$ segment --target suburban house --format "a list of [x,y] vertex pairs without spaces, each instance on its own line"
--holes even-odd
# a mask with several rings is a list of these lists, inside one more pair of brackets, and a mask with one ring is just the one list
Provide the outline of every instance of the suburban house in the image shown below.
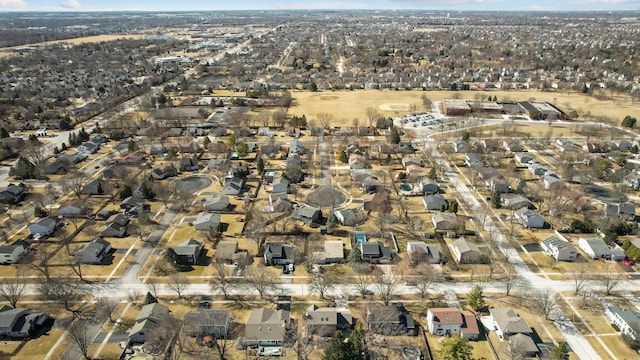
[[524,207],[528,208],[533,209],[534,207],[533,203],[527,198],[522,195],[518,194],[501,194],[500,200],[501,202],[501,207],[506,209],[515,210],[520,209]]
[[380,186],[381,184],[377,177],[370,175],[362,179],[361,183],[361,187],[364,194],[371,194],[376,192]]
[[556,191],[561,189],[565,186],[562,180],[560,180],[556,174],[550,172],[546,172],[541,179],[542,180],[542,184],[544,189],[550,191]]
[[13,244],[0,246],[0,264],[13,264],[17,263],[20,258],[31,248],[30,244],[25,241],[17,240]]
[[365,217],[363,213],[359,209],[353,208],[345,209],[335,210],[334,214],[341,225],[346,226],[356,226],[360,225],[364,223]]
[[470,340],[477,340],[480,333],[477,321],[474,314],[468,311],[462,311],[456,308],[432,308],[427,311],[426,319],[428,332],[436,336],[449,336],[454,334],[458,334]]
[[294,263],[294,253],[295,249],[293,246],[287,245],[280,243],[265,243],[264,246],[264,256],[265,264],[270,265],[285,265]]
[[516,350],[522,353],[526,356],[534,356],[539,350],[537,346],[530,336],[534,333],[524,319],[517,315],[513,309],[507,308],[494,308],[489,310],[491,320],[496,333],[500,339],[508,341],[508,346],[512,349]]
[[305,224],[318,223],[322,217],[322,214],[320,209],[304,204],[300,204],[298,205],[294,205],[293,212],[291,216],[294,219],[299,220],[305,223]]
[[75,259],[77,263],[84,264],[100,264],[104,259],[112,250],[111,244],[102,238],[98,237],[92,241],[85,244],[77,250],[74,254]]
[[407,243],[407,254],[409,259],[412,264],[417,264],[423,262],[427,262],[432,264],[436,264],[440,262],[440,256],[439,251],[436,245],[429,245],[423,242],[417,242],[413,241]]
[[510,186],[509,182],[505,179],[501,177],[493,177],[486,182],[490,191],[493,192],[506,193],[510,191]]
[[205,231],[212,229],[217,230],[220,228],[220,224],[221,218],[219,214],[204,212],[199,212],[194,222],[194,226],[196,230]]
[[76,148],[79,153],[84,154],[93,154],[97,152],[100,146],[100,145],[89,141],[81,144]]
[[543,250],[549,255],[553,257],[557,261],[574,261],[577,256],[577,251],[573,245],[566,241],[560,239],[555,236],[550,236],[542,241],[540,244]]
[[228,310],[208,309],[199,309],[199,310],[191,312],[185,315],[183,329],[186,336],[196,337],[201,336],[212,336],[215,338],[226,338],[228,335],[231,322],[230,314]]
[[479,167],[484,166],[483,160],[481,155],[474,153],[469,153],[465,155],[465,165],[469,167]]
[[523,151],[523,149],[521,145],[517,142],[513,140],[509,139],[510,140],[504,140],[502,143],[502,148],[507,151],[512,152],[519,152]]
[[605,315],[611,323],[617,326],[622,335],[627,336],[636,341],[640,341],[640,312],[632,311],[610,303],[605,305]]
[[0,203],[13,204],[21,202],[24,198],[26,194],[22,186],[12,185],[0,191]]
[[353,318],[349,309],[347,308],[325,307],[321,308],[315,305],[311,305],[305,310],[304,319],[308,335],[318,335],[324,337],[331,337],[336,330],[342,331],[351,329],[353,322]]
[[87,209],[86,201],[79,199],[74,199],[61,204],[58,210],[58,214],[64,216],[79,216],[84,215]]
[[204,249],[204,244],[198,241],[191,237],[174,248],[176,255],[176,263],[183,265],[193,265],[197,264],[200,257]]
[[177,171],[175,167],[173,166],[160,165],[155,167],[154,167],[150,174],[153,179],[158,180],[162,180],[167,178],[176,176],[177,175]]
[[107,222],[104,227],[101,231],[100,233],[102,237],[116,237],[121,238],[126,236],[126,232],[127,228],[128,227],[119,225],[115,222]]
[[32,222],[27,226],[30,234],[33,235],[40,234],[48,236],[54,233],[57,227],[58,219],[50,216],[48,217],[39,218]]
[[240,178],[236,177],[231,177],[233,178],[227,178],[223,187],[221,191],[222,194],[227,195],[239,195],[243,192],[244,184],[244,180]]
[[367,331],[374,334],[379,334],[387,336],[412,335],[416,335],[416,328],[414,320],[411,314],[406,310],[402,304],[398,303],[389,306],[377,305],[377,304],[367,306],[366,313]]
[[423,201],[424,207],[427,210],[433,210],[440,211],[443,207],[446,209],[448,205],[448,203],[444,196],[440,194],[435,194],[431,195],[427,195],[423,197]]
[[205,199],[204,208],[209,211],[223,211],[228,209],[230,202],[228,196],[222,195],[211,195]]
[[476,264],[484,262],[484,257],[480,250],[478,246],[462,237],[453,242],[451,245],[456,262],[462,264]]
[[428,178],[425,178],[421,179],[419,184],[420,188],[420,191],[424,194],[437,194],[440,190],[439,185],[435,182],[432,180]]
[[81,192],[82,194],[89,195],[101,195],[105,193],[105,191],[106,185],[104,180],[102,179],[94,179],[89,182],[82,187]]
[[0,336],[3,336],[15,338],[24,338],[33,334],[36,329],[44,324],[48,317],[46,313],[40,312],[30,312],[24,309],[15,309],[8,306],[2,306],[0,309]]
[[148,206],[149,205],[145,205],[145,202],[143,198],[137,195],[127,197],[120,202],[120,208],[125,211],[128,212],[135,208],[147,208]]
[[514,219],[527,228],[537,228],[535,229],[543,228],[545,223],[544,218],[536,211],[530,209],[526,207],[522,207],[514,212]]
[[546,167],[541,164],[537,162],[530,162],[528,165],[528,171],[533,175],[541,176],[545,174],[548,170]]
[[610,247],[601,239],[596,237],[594,238],[579,238],[578,245],[587,255],[594,259],[599,259],[612,260],[619,261],[624,259],[626,255],[622,249],[618,247]]
[[272,183],[272,193],[287,193],[290,182],[287,178],[281,177],[277,178],[275,178]]
[[401,159],[402,164],[405,169],[409,166],[413,165],[414,166],[422,167],[424,165],[422,160],[414,156],[406,156]]
[[231,162],[229,159],[224,158],[220,159],[214,159],[216,158],[209,160],[207,167],[208,170],[215,170],[224,169],[230,166]]
[[239,251],[238,242],[235,240],[228,240],[224,241],[220,241],[215,248],[215,252],[214,259],[216,263],[220,263],[233,264],[235,255]]
[[516,161],[522,165],[528,165],[530,161],[532,161],[534,158],[530,155],[526,153],[518,153],[514,155],[514,157],[516,160]]
[[452,144],[454,152],[458,153],[467,152],[469,149],[469,145],[467,141],[457,139],[457,140],[452,141]]
[[145,160],[145,155],[144,153],[140,151],[136,151],[136,152],[129,153],[119,160],[118,159],[118,164],[125,165],[137,165],[141,163]]
[[244,346],[257,346],[259,356],[277,356],[282,354],[282,347],[285,340],[286,334],[291,322],[290,316],[290,312],[282,309],[276,310],[266,308],[256,309],[250,311],[245,329]]
[[129,223],[129,217],[123,214],[119,213],[111,215],[106,221],[106,224],[114,224],[121,227],[126,227]]
[[179,160],[179,167],[180,171],[195,171],[199,170],[198,158],[183,158]]
[[130,343],[144,343],[149,335],[150,330],[163,321],[169,318],[169,308],[158,303],[152,303],[143,306],[140,311],[133,326],[127,331]]
[[447,212],[436,212],[432,217],[432,221],[433,225],[436,230],[454,230],[458,228],[460,224],[459,225],[458,219],[456,214]]
[[379,263],[384,264],[392,262],[393,256],[390,249],[380,242],[361,242],[358,246],[360,251],[362,260],[367,261],[371,263]]
[[605,203],[604,207],[605,215],[608,216],[618,216],[627,221],[634,221],[636,212],[636,207],[634,204],[630,203],[611,204]]

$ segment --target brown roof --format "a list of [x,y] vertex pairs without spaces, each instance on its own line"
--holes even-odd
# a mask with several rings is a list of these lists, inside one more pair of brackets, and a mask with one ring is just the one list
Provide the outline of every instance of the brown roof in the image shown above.
[[462,311],[461,313],[464,318],[464,323],[461,329],[461,333],[464,335],[470,335],[472,334],[479,335],[480,333],[478,325],[476,318],[474,314],[468,311]]
[[433,314],[433,323],[438,324],[463,324],[462,312],[458,309],[452,308],[433,308],[428,310]]

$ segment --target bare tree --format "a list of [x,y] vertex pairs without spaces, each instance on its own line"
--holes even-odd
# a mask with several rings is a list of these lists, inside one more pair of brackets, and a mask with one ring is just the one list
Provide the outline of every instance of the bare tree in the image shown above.
[[83,268],[84,264],[83,263],[78,261],[74,256],[69,256],[67,262],[68,264],[73,271],[78,277],[81,281],[88,282],[84,277],[83,274]]
[[169,276],[167,286],[172,290],[176,292],[178,296],[178,298],[182,298],[183,292],[188,288],[189,284],[189,279],[185,276],[181,274],[177,273]]
[[330,126],[331,122],[333,119],[333,115],[332,115],[328,113],[322,112],[316,114],[316,117],[318,121],[323,128],[327,128]]
[[97,312],[107,316],[112,323],[114,322],[113,315],[115,311],[120,303],[119,299],[113,298],[101,298],[98,304]]
[[544,290],[537,291],[533,293],[532,300],[534,301],[533,308],[537,309],[541,313],[545,315],[545,319],[549,320],[551,315],[557,307],[557,303],[555,298],[555,294],[549,289],[542,289]]
[[369,128],[370,127],[373,127],[374,123],[378,117],[379,115],[379,113],[377,109],[372,107],[368,107],[366,110],[366,114]]
[[570,271],[571,278],[573,282],[574,286],[574,290],[576,297],[581,292],[588,286],[591,281],[589,274],[589,265],[586,263],[580,263],[573,266]]
[[85,294],[85,290],[78,283],[67,281],[57,281],[49,280],[51,281],[41,283],[38,288],[38,292],[47,299],[61,305],[66,310],[70,312],[75,316],[79,316],[83,305],[80,301]]
[[426,263],[422,263],[416,267],[415,274],[412,287],[419,291],[421,298],[425,298],[427,294],[429,289],[437,282],[439,277],[432,265]]
[[191,204],[191,200],[193,193],[190,189],[184,188],[186,189],[180,189],[176,191],[174,198],[175,202],[179,205],[181,209],[186,211],[189,208]]
[[425,227],[425,221],[421,218],[416,216],[412,216],[407,219],[407,229],[410,234],[414,237],[420,237]]
[[245,274],[245,278],[251,288],[257,291],[261,299],[264,299],[265,295],[276,287],[275,274],[267,269],[264,265],[259,265],[255,267],[250,267],[246,269]]
[[82,190],[86,182],[86,178],[85,174],[79,171],[74,171],[74,172],[65,176],[61,183],[62,188],[64,192],[73,192],[79,199],[82,194]]
[[619,266],[615,263],[610,263],[612,264],[608,264],[598,277],[598,280],[605,290],[607,296],[611,294],[615,287],[617,287],[622,279],[623,273]]
[[277,127],[282,128],[284,125],[286,121],[286,116],[287,116],[285,112],[280,110],[279,110],[272,112],[271,116],[274,123]]
[[[171,354],[171,359],[179,359],[180,352],[182,351],[182,344],[175,344],[179,339],[175,338],[182,332],[183,321],[172,316],[169,317],[161,321],[149,331],[145,345],[149,353],[156,354],[167,352],[167,354]],[[172,345],[179,345],[171,351],[168,351]]]
[[88,355],[89,348],[93,341],[92,337],[89,334],[89,327],[88,320],[76,319],[71,324],[68,329],[68,333],[71,339],[73,344],[75,344],[80,353],[84,359],[90,359]]
[[211,290],[214,292],[221,293],[224,297],[225,301],[230,298],[231,292],[237,285],[236,279],[232,277],[228,270],[226,265],[222,263],[214,263],[213,268],[214,266],[215,271],[211,278],[210,283]]
[[514,267],[507,265],[505,271],[504,276],[501,280],[502,284],[505,289],[506,295],[509,296],[512,291],[520,287],[524,282],[522,277],[518,273]]
[[9,303],[11,307],[16,308],[17,304],[24,293],[26,285],[25,272],[23,269],[18,269],[16,275],[11,277],[6,277],[3,279],[3,283],[0,283],[0,297]]
[[392,274],[387,273],[380,278],[379,279],[375,286],[380,295],[383,302],[386,307],[392,299],[397,288],[399,284],[399,282],[396,277]]
[[311,280],[310,287],[310,291],[319,295],[324,300],[326,293],[335,287],[335,279],[334,275],[327,272],[322,273],[317,273],[312,275]]
[[173,191],[169,185],[169,183],[165,181],[154,181],[152,187],[153,191],[156,195],[156,198],[162,202],[166,206],[170,199],[173,194]]
[[39,272],[43,275],[45,282],[49,282],[50,278],[50,266],[49,261],[50,257],[46,252],[42,251],[37,251],[33,260],[30,265],[33,269]]

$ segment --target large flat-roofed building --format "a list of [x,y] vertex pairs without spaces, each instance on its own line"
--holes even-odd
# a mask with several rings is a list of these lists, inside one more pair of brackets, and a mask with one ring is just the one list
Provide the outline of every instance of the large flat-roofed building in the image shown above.
[[471,108],[465,100],[459,99],[444,99],[442,102],[443,110],[444,114],[450,116],[460,116],[469,115],[471,112]]
[[474,112],[490,113],[495,114],[501,114],[503,111],[502,105],[494,101],[488,102],[490,101],[485,101],[487,102],[473,102],[471,106],[472,107]]
[[565,114],[553,105],[549,103],[545,102],[521,102],[520,105],[524,108],[526,113],[530,117],[538,112],[540,117],[535,119],[548,120],[565,119]]

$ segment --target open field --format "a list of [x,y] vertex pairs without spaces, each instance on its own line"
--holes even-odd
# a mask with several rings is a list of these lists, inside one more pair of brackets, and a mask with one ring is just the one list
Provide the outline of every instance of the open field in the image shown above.
[[[395,116],[409,113],[408,107],[412,105],[417,106],[418,111],[431,111],[422,105],[421,95],[425,94],[433,101],[439,101],[446,98],[459,97],[468,100],[472,100],[477,96],[486,99],[489,95],[497,97],[499,101],[544,101],[553,103],[565,112],[576,110],[582,118],[587,115],[620,119],[627,115],[637,113],[637,107],[628,96],[617,96],[604,100],[580,93],[555,92],[534,90],[508,91],[415,91],[369,90],[346,91],[326,91],[322,92],[292,91],[294,103],[289,110],[290,115],[305,115],[310,119],[314,118],[316,114],[323,112],[331,114],[334,118],[331,126],[353,126],[353,118],[358,118],[360,126],[366,125],[366,109],[370,107],[377,109],[384,116]],[[400,104],[407,104],[402,110]],[[390,109],[386,111],[381,109]]]
[[43,46],[55,44],[66,43],[72,44],[76,45],[86,43],[91,43],[112,41],[120,39],[135,39],[144,37],[140,35],[126,34],[114,34],[110,35],[100,35],[83,37],[71,39],[65,39],[61,40],[51,41],[40,43],[28,44],[12,47],[0,48],[0,56],[9,56],[16,53],[11,52],[13,49],[20,48],[35,46]]

